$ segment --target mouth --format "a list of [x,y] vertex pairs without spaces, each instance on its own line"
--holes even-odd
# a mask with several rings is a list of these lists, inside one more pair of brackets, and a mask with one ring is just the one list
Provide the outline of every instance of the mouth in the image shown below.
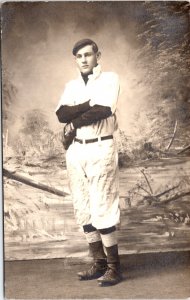
[[81,67],[84,68],[84,69],[90,67],[88,65],[85,65]]

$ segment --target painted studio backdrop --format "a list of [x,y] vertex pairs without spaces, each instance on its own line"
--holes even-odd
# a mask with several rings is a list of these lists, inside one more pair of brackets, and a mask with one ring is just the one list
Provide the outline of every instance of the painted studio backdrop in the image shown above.
[[87,253],[86,242],[81,230],[75,223],[72,204],[68,186],[65,162],[65,155],[61,142],[61,137],[63,124],[59,123],[55,114],[55,109],[66,83],[78,75],[71,51],[74,43],[81,38],[89,37],[97,42],[102,53],[101,64],[104,71],[116,71],[120,76],[121,90],[117,114],[119,122],[119,128],[115,138],[119,151],[121,223],[119,229],[120,254],[132,253],[190,249],[190,74],[190,2],[123,2],[33,2],[3,3],[2,8],[2,93],[4,201],[4,226],[5,260],[65,257],[85,257]]

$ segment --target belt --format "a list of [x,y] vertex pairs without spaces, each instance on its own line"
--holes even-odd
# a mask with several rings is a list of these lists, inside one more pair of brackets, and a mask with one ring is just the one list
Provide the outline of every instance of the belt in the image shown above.
[[83,144],[93,143],[99,141],[99,140],[103,141],[104,140],[113,139],[113,135],[107,135],[109,136],[104,136],[99,138],[87,139],[79,139],[75,137],[74,140],[75,141],[80,143]]

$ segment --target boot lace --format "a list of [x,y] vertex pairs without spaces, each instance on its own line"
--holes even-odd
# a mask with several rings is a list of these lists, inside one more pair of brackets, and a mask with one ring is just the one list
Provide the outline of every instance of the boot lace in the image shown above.
[[113,274],[115,277],[116,271],[111,268],[108,267],[104,275],[103,276],[105,280],[112,280],[113,278]]

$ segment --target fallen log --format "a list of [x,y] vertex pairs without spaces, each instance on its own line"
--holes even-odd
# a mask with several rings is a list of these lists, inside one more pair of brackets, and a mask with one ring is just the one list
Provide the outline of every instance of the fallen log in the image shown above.
[[179,188],[179,183],[178,185],[171,188],[162,192],[159,194],[155,195],[155,197],[160,197],[167,193],[168,193],[173,190],[177,188],[178,186]]
[[190,149],[190,145],[187,146],[183,149],[176,153],[179,154],[180,154]]
[[38,189],[54,194],[58,196],[64,196],[69,195],[68,193],[61,191],[53,187],[51,187],[45,184],[35,181],[30,178],[28,178],[22,175],[18,174],[15,173],[3,168],[3,176],[20,182]]
[[178,200],[178,199],[183,197],[188,196],[190,195],[190,191],[188,191],[186,192],[178,193],[172,197],[170,198],[156,203],[156,205],[160,205],[167,204],[173,201]]

